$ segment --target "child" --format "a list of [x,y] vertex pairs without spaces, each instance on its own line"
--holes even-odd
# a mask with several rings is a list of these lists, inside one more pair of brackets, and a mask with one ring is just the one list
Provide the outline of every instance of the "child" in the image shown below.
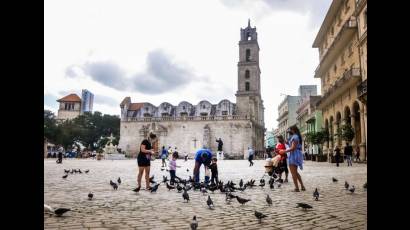
[[209,167],[211,171],[212,175],[211,176],[211,184],[215,184],[218,183],[218,173],[217,162],[217,158],[214,157],[213,159],[212,157],[212,161]]
[[285,141],[282,135],[278,135],[280,136],[277,136],[278,142],[277,146],[276,144],[275,152],[279,155],[281,156],[281,168],[282,166],[283,170],[281,170],[280,169],[279,180],[282,181],[282,174],[284,170],[285,173],[285,175],[286,177],[284,182],[287,183],[288,181],[288,174],[287,159],[287,155],[286,153],[281,155],[279,153],[280,150],[285,150],[287,149]]
[[178,179],[180,178],[176,177],[176,168],[181,166],[177,166],[176,163],[176,159],[178,158],[178,154],[174,152],[172,155],[172,158],[170,162],[169,161],[170,171],[169,169],[171,179],[170,180],[170,184],[173,185],[175,181],[175,178],[179,178]]
[[160,167],[166,167],[166,160],[168,156],[168,152],[165,148],[165,146],[162,147],[161,157],[162,161],[162,166]]

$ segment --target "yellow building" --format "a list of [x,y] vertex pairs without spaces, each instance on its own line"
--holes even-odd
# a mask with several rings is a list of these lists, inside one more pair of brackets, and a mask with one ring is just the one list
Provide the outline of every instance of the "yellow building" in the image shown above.
[[[366,53],[364,58],[364,48],[362,56],[359,50],[361,44],[359,34],[364,32],[359,27],[368,21],[357,20],[357,15],[360,15],[359,6],[365,1],[349,0],[333,0],[313,44],[313,48],[318,48],[320,61],[315,73],[315,78],[321,78],[321,83],[322,97],[317,104],[317,108],[322,110],[324,126],[329,132],[330,136],[330,141],[324,145],[324,154],[332,154],[335,146],[339,146],[342,150],[345,144],[339,136],[335,135],[338,128],[345,123],[350,123],[353,127],[355,132],[355,136],[352,144],[355,150],[358,145],[360,148],[360,156],[361,160],[365,160],[367,155],[366,150],[367,108],[366,103],[363,103],[361,92],[364,84],[361,82],[365,79],[367,62],[360,61],[364,59],[367,60],[367,42],[366,45]],[[367,16],[367,7],[365,13]]]

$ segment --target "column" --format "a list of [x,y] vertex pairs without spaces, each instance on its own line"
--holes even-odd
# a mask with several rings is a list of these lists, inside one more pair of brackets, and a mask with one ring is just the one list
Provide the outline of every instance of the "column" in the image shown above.
[[[354,129],[355,129],[355,115],[353,114],[350,115],[351,119],[351,125],[353,128]],[[358,143],[356,142],[356,138],[354,138],[352,142],[352,146],[355,151],[355,149]],[[354,130],[355,131],[356,133],[356,130]]]
[[360,157],[361,159],[365,159],[366,144],[365,127],[364,115],[365,117],[363,105],[364,104],[360,103],[360,116],[361,134],[360,152]]
[[364,104],[364,124],[365,130],[364,128],[365,140],[365,147],[366,161],[367,159],[367,106],[368,105]]

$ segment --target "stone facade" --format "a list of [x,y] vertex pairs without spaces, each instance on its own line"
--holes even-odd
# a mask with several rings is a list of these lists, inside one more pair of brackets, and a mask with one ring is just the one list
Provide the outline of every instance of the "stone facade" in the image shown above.
[[251,146],[257,151],[264,151],[264,109],[260,91],[261,87],[260,83],[259,50],[256,28],[252,28],[249,21],[247,27],[241,30],[241,39],[239,43],[238,82],[238,89],[236,93],[236,104],[224,99],[216,105],[204,100],[195,105],[185,101],[181,102],[176,106],[166,102],[161,103],[158,107],[147,102],[139,103],[131,103],[131,97],[125,97],[121,104],[121,122],[119,147],[129,155],[135,156],[139,149],[140,142],[148,135],[149,131],[154,131],[159,138],[154,148],[159,149],[163,146],[168,147],[177,147],[180,153],[194,154],[197,149],[205,146],[210,148],[214,153],[217,149],[216,138],[221,138],[224,144],[222,149],[229,157],[238,158],[245,158],[247,147]]
[[[332,154],[335,146],[343,147],[346,144],[341,139],[335,135],[338,128],[344,123],[349,123],[353,126],[355,133],[355,137],[352,143],[353,147],[359,146],[362,161],[367,157],[366,149],[367,105],[360,100],[360,86],[367,68],[367,63],[361,61],[358,44],[364,44],[360,42],[365,38],[357,36],[361,30],[366,36],[367,42],[367,34],[361,28],[364,22],[360,23],[360,9],[364,9],[363,4],[367,5],[367,1],[345,0],[333,0],[333,1],[312,46],[319,49],[320,62],[315,72],[315,78],[321,78],[322,99],[317,103],[318,109],[322,110],[324,121],[324,126],[330,133],[330,141],[324,145],[324,153]],[[365,22],[367,29],[367,21],[363,15]],[[367,51],[365,57],[367,62]],[[367,16],[367,7],[365,12]]]
[[74,94],[70,94],[56,101],[60,103],[59,106],[58,112],[57,119],[61,121],[69,119],[73,119],[80,115],[81,113],[81,99],[78,95]]
[[319,96],[310,96],[303,98],[296,112],[297,114],[297,126],[299,127],[302,137],[303,141],[302,146],[303,151],[306,149],[312,149],[313,146],[305,142],[307,133],[314,133],[322,130],[322,124],[323,122],[322,113],[320,110],[316,110],[316,105],[317,101],[322,97]]

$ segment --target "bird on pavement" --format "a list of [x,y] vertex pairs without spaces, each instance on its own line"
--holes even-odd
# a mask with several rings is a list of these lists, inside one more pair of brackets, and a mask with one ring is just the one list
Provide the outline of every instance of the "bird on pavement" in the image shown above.
[[117,180],[118,184],[121,184],[121,181],[120,176]]
[[70,209],[64,208],[59,208],[55,210],[54,213],[57,214],[55,215],[59,217],[63,215],[65,212],[70,211]]
[[113,183],[112,186],[114,190],[117,190],[118,189],[118,185],[115,183]]
[[112,187],[114,183],[111,179],[110,182],[110,184]]
[[202,188],[200,189],[203,195],[204,195],[208,194],[207,190],[205,189],[207,188]]
[[242,204],[242,205],[249,201],[250,201],[250,199],[240,198],[242,197],[236,196],[238,202]]
[[82,171],[79,169],[78,170],[78,171],[81,175]]
[[314,208],[310,205],[305,203],[297,203],[297,207],[300,207],[304,209],[305,210]]
[[133,190],[135,192],[139,192],[141,187],[138,187]]
[[159,170],[163,171],[166,169],[162,168]]
[[192,230],[196,230],[198,227],[198,223],[196,219],[196,217],[194,214],[192,221],[190,225],[191,229]]
[[262,183],[258,185],[261,187],[262,189],[265,185],[265,183]]
[[189,172],[189,169],[187,167],[186,171]]
[[54,210],[51,206],[44,204],[44,211],[47,212],[54,213]]
[[363,186],[364,189],[367,189],[367,181]]
[[69,170],[64,169],[65,174],[66,173],[69,173],[71,171]]
[[68,175],[68,174],[65,175],[61,177],[64,179],[65,179],[69,176]]
[[188,203],[189,201],[189,196],[186,189],[184,189],[184,194],[183,192],[182,196],[185,202],[186,199]]
[[167,176],[163,176],[163,183],[166,183],[168,180]]
[[[274,189],[274,183],[270,183],[270,189]],[[280,184],[279,183],[279,185],[280,185]]]
[[175,189],[175,186],[172,186],[167,183],[169,182],[166,182],[166,186],[169,190],[170,192],[171,189]]
[[93,196],[93,193],[89,192],[88,197],[89,200],[92,200]]
[[278,186],[279,189],[281,186],[281,184],[276,185]]
[[151,193],[156,192],[160,184],[157,184],[153,186],[151,190]]
[[265,181],[262,177],[262,179],[260,179],[260,184],[264,183],[263,184],[266,182]]
[[217,191],[217,186],[215,184],[213,185],[211,184],[208,189],[209,189],[213,194],[216,189]]
[[268,196],[270,195],[267,195],[266,199],[266,203],[267,202],[269,206],[272,205],[272,199]]
[[176,187],[179,193],[180,192],[183,190],[183,187],[178,184],[177,183],[177,187]]
[[153,176],[149,178],[149,182],[152,183],[156,183],[154,180],[154,174]]
[[243,186],[243,180],[241,179],[239,183],[240,188],[244,187]]
[[353,194],[355,190],[355,186],[353,185],[351,186],[353,187],[348,190],[352,193],[350,194]]
[[85,170],[85,173],[88,173],[89,171],[89,169]]
[[346,180],[344,185],[346,190],[348,190],[349,186],[348,182]]
[[255,214],[256,218],[260,221],[258,222],[261,223],[262,218],[266,218],[267,216],[264,214],[260,212],[256,211],[255,210]]
[[210,209],[212,209],[213,206],[214,208],[213,202],[208,194],[207,204]]
[[318,189],[316,188],[313,194],[313,197],[315,197],[315,200],[318,201],[319,195]]
[[337,182],[338,180],[336,178],[332,177],[332,180],[333,182]]

